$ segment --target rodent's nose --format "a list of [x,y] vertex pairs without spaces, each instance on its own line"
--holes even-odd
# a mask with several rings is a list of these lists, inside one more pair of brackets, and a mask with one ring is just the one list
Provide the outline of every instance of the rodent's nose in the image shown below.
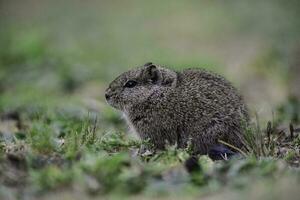
[[107,93],[105,93],[105,97],[108,101],[110,99],[111,95]]
[[112,94],[110,90],[111,89],[107,89],[105,92],[105,96],[106,100],[109,100],[111,98]]

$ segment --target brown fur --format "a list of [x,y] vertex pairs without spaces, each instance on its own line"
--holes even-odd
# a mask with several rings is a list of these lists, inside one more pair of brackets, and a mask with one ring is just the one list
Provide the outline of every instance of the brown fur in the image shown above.
[[[229,82],[219,75],[199,69],[189,69],[178,72],[148,62],[144,66],[136,68],[122,74],[112,82],[106,92],[107,102],[112,106],[121,111],[125,114],[129,124],[139,135],[143,139],[150,139],[150,141],[157,149],[163,149],[167,143],[172,145],[176,144],[181,148],[185,148],[189,142],[191,142],[194,153],[206,154],[212,146],[218,144],[218,138],[239,148],[243,146],[242,144],[243,132],[242,124],[248,120],[248,114],[247,109],[241,97],[236,90]],[[129,80],[134,81],[135,86],[129,88],[126,84]]]

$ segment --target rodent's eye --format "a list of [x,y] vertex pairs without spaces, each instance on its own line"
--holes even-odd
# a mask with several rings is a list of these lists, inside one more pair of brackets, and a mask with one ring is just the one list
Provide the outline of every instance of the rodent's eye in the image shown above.
[[124,86],[124,87],[131,88],[135,87],[137,84],[137,82],[133,80],[130,80],[126,82]]

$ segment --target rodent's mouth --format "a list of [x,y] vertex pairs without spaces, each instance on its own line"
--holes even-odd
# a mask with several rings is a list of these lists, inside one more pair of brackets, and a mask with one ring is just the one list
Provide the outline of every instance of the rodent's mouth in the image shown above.
[[109,105],[114,107],[114,102],[113,98],[106,98],[106,101]]
[[114,96],[110,89],[107,89],[105,93],[105,98],[107,103],[113,107],[114,107],[115,101],[115,97],[116,99],[115,94]]
[[113,96],[109,98],[106,98],[106,102],[111,106],[116,109],[121,110],[121,106],[119,105],[117,97]]

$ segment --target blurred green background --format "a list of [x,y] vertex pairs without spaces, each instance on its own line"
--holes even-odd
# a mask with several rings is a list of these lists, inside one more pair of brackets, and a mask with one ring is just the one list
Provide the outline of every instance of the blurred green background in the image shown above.
[[[218,0],[161,1],[117,0],[0,0],[0,199],[29,199],[36,193],[49,191],[44,197],[39,196],[35,199],[88,199],[86,195],[93,195],[109,193],[118,194],[125,198],[124,194],[152,194],[167,192],[177,199],[202,192],[204,199],[239,199],[243,198],[278,199],[296,199],[299,195],[299,171],[292,167],[299,167],[300,153],[299,149],[300,143],[299,134],[292,137],[294,131],[299,133],[300,114],[300,0],[254,0],[248,1]],[[232,82],[242,93],[251,111],[252,119],[257,122],[253,132],[253,143],[246,159],[229,162],[213,162],[206,157],[200,163],[201,170],[195,174],[181,174],[183,164],[189,155],[185,150],[178,150],[174,147],[148,156],[136,155],[143,143],[128,136],[126,127],[119,114],[105,103],[104,90],[112,80],[122,72],[150,61],[179,70],[192,67],[206,68],[223,75]],[[263,138],[265,131],[269,140]],[[268,120],[268,130],[264,131]],[[286,130],[281,129],[281,125],[285,126]],[[283,133],[287,133],[285,137],[281,137]]]
[[298,0],[235,1],[231,0],[223,1],[198,0],[184,1],[140,1],[136,0],[118,1],[72,0],[74,1],[2,0],[0,6],[0,110],[4,111],[21,107],[53,106],[65,109],[70,108],[71,112],[85,112],[76,107],[72,107],[73,103],[83,105],[84,109],[98,112],[113,113],[104,102],[103,92],[108,83],[123,71],[150,61],[177,69],[192,67],[203,67],[222,74],[234,83],[244,95],[252,112],[256,112],[267,119],[275,109],[286,102],[292,96],[299,97],[300,53],[300,4]]

